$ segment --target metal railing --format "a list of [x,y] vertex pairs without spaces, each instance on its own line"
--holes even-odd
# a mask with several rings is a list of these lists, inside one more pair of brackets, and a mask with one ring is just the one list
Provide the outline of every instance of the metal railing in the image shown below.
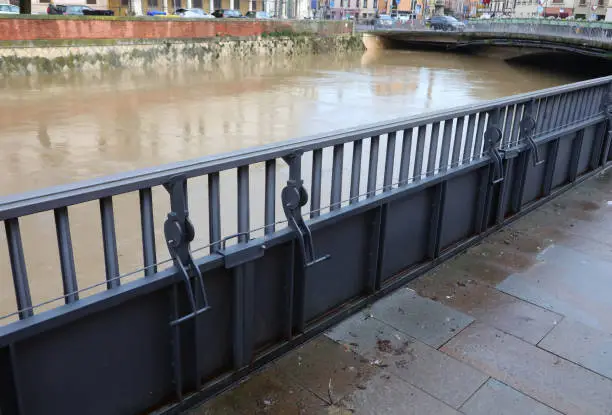
[[[507,34],[545,35],[571,39],[587,39],[604,42],[612,42],[612,24],[603,24],[575,21],[566,21],[560,22],[543,19],[474,19],[463,22],[465,26],[453,32],[465,32],[469,33],[476,32]],[[413,31],[430,31],[434,30],[422,18],[403,22],[398,20],[388,21],[375,21],[371,24],[357,24],[355,29],[359,31],[382,30]],[[447,29],[452,32],[452,29]]]
[[[12,369],[0,381],[14,383],[21,412],[65,413],[66,394],[53,388],[43,393],[35,371],[46,369],[23,364],[51,352],[55,362],[66,362],[59,377],[75,380],[82,364],[106,382],[120,370],[129,370],[131,382],[103,401],[85,393],[79,398],[89,413],[141,412],[166,400],[173,389],[176,401],[183,401],[186,391],[204,389],[209,394],[332,323],[315,323],[353,297],[371,299],[397,286],[394,275],[424,261],[432,265],[458,250],[457,243],[475,238],[560,188],[607,162],[611,135],[602,133],[612,120],[612,76],[459,108],[214,156],[1,198],[0,220],[4,221],[16,307],[4,317],[20,318],[0,328],[0,374],[7,363]],[[37,252],[24,249],[20,225],[25,216],[53,211],[59,270],[45,267],[45,279],[62,278],[63,295],[37,304],[33,302],[27,260],[52,246],[36,246]],[[89,219],[100,224],[104,264],[76,267],[70,212],[88,201],[97,203],[100,216]],[[133,194],[140,214],[141,263],[137,270],[119,270],[121,247],[116,234],[114,200],[122,195]],[[405,244],[394,244],[389,226],[406,226],[414,235],[415,250],[399,255]],[[105,276],[95,285],[104,291],[83,299],[79,280],[83,273]],[[107,349],[104,365],[79,358],[88,355],[88,347]],[[206,226],[192,225],[189,214],[199,210],[206,211]],[[38,307],[59,298],[66,304],[38,313]],[[236,180],[228,195],[221,177],[230,172]],[[400,203],[422,203],[427,200],[423,213],[416,213]],[[160,239],[167,245],[170,259],[158,260]],[[235,230],[226,231],[221,216],[235,222]],[[169,333],[168,343],[152,344],[148,337],[162,338]],[[163,225],[155,218],[154,211],[169,213]],[[6,346],[20,351],[19,359],[3,352]],[[195,234],[208,233],[198,246],[192,246]],[[79,348],[64,356],[68,340]],[[127,342],[138,351],[117,347],[117,342]],[[206,186],[193,187],[193,182],[204,177]],[[195,346],[183,346],[190,336],[195,337]],[[423,229],[426,240],[419,241],[416,230]],[[558,160],[567,160],[568,166],[554,168]],[[278,197],[277,187],[282,181],[287,183]],[[156,362],[168,353],[169,364]],[[22,400],[37,390],[37,399]],[[140,277],[123,284],[136,271]],[[198,189],[205,192],[205,198],[195,196]],[[333,314],[339,318],[353,308]],[[319,270],[316,275],[308,272],[314,265]],[[356,261],[362,256],[375,263]],[[164,380],[172,373],[173,385]],[[392,217],[404,219],[392,225]],[[263,218],[262,227],[252,225]],[[163,262],[174,265],[162,270]],[[465,202],[473,194],[474,204]],[[225,207],[236,206],[235,214]],[[254,202],[261,193],[261,204]]]

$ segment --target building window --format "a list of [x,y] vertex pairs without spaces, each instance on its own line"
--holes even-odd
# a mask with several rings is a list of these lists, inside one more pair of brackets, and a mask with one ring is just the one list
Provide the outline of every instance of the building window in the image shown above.
[[240,10],[240,0],[234,0],[234,9],[236,10]]
[[214,0],[214,2],[213,6],[215,10],[221,9],[221,0]]
[[150,8],[154,8],[158,7],[158,0],[148,0],[148,7]]
[[256,1],[257,0],[250,0],[250,10],[255,11],[257,10]]
[[203,1],[201,0],[192,0],[192,7],[197,8],[202,8],[203,6]]
[[360,0],[356,0],[356,8],[359,9],[360,7]]
[[121,6],[124,7],[129,7],[129,0],[121,0]]
[[599,0],[598,3],[598,4],[600,7],[604,6],[604,0]]
[[373,7],[374,9],[378,9],[378,0],[373,0]]
[[368,7],[367,4],[367,0],[363,0],[363,8],[367,8]]
[[87,0],[86,3],[86,4],[90,5],[94,5],[97,4],[97,0]]

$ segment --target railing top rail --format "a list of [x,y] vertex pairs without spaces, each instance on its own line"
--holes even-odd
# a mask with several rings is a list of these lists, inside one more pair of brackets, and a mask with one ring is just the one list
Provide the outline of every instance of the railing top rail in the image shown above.
[[612,83],[612,75],[562,86],[545,89],[451,109],[440,110],[419,115],[336,131],[331,133],[309,136],[197,159],[137,170],[18,194],[0,197],[0,220],[14,218],[129,192],[161,185],[174,176],[180,174],[189,178],[279,158],[297,151],[308,151],[383,134],[450,119],[473,113],[489,111],[496,108],[608,83]]

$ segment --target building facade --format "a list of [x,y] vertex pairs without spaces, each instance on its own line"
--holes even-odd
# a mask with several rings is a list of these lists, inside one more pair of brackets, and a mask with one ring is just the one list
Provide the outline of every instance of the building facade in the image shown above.
[[575,14],[577,18],[582,18],[594,20],[605,20],[608,9],[612,9],[612,0],[576,0],[575,10]]

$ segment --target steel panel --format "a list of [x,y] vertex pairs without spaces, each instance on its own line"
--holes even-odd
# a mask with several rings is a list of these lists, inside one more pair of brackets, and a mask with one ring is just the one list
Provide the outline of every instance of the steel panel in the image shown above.
[[478,192],[481,179],[480,172],[476,170],[449,180],[447,184],[446,195],[441,222],[442,229],[440,243],[442,251],[462,239],[472,235],[475,230],[475,217],[477,210],[477,204]]
[[584,129],[584,137],[579,161],[578,166],[578,174],[579,176],[586,171],[589,170],[589,165],[591,160],[594,142],[596,138],[596,134],[597,126],[590,126]]
[[570,161],[574,142],[577,135],[578,134],[574,133],[569,135],[561,137],[559,143],[559,147],[557,153],[557,159],[552,184],[553,189],[568,182],[569,181]]
[[254,289],[254,309],[250,311],[253,315],[254,335],[254,349],[259,349],[281,339],[285,333],[284,330],[290,322],[289,320],[291,316],[289,312],[291,304],[290,300],[292,291],[292,272],[290,268],[293,263],[292,258],[292,243],[287,243],[266,251],[264,257],[255,262],[255,273],[256,277]]
[[71,414],[78,413],[92,415],[122,414],[142,412],[146,408],[154,408],[169,398],[172,390],[172,374],[170,362],[169,321],[170,312],[168,291],[164,290],[120,305],[105,312],[94,314],[51,331],[42,333],[24,342],[16,344],[16,367],[19,372],[19,388],[24,396],[31,397],[23,400],[23,414]]
[[331,226],[313,232],[314,242],[319,255],[332,254],[331,258],[308,269],[305,285],[305,319],[308,321],[325,313],[331,309],[356,296],[363,292],[366,283],[367,271],[368,243],[369,239],[366,215],[359,215],[338,222]]
[[[543,163],[537,166],[534,166],[534,154],[532,153],[529,158],[522,200],[521,205],[524,205],[537,199],[541,196],[544,176],[546,168],[546,163]],[[548,153],[549,143],[538,145],[538,149],[541,159],[546,160]]]
[[[199,352],[199,359],[201,378],[205,381],[211,380],[215,376],[230,369],[232,362],[232,346],[233,342],[232,331],[232,304],[233,282],[231,270],[219,269],[209,271],[203,275],[211,308],[199,316],[198,320],[200,337],[197,342],[202,346]],[[193,367],[193,361],[188,357],[193,355],[195,344],[193,337],[193,322],[181,327],[181,346],[184,358],[183,363],[184,373],[189,376],[185,379],[190,380],[189,375],[193,376],[193,372],[188,368]],[[187,307],[187,301],[185,297],[181,303],[183,307]],[[182,312],[187,314],[187,308]],[[182,290],[183,286],[178,288]]]
[[425,260],[427,255],[427,247],[432,209],[432,196],[434,191],[432,187],[403,199],[392,202],[388,205],[386,224],[384,231],[385,237],[381,268],[381,278],[383,282],[397,273]]

